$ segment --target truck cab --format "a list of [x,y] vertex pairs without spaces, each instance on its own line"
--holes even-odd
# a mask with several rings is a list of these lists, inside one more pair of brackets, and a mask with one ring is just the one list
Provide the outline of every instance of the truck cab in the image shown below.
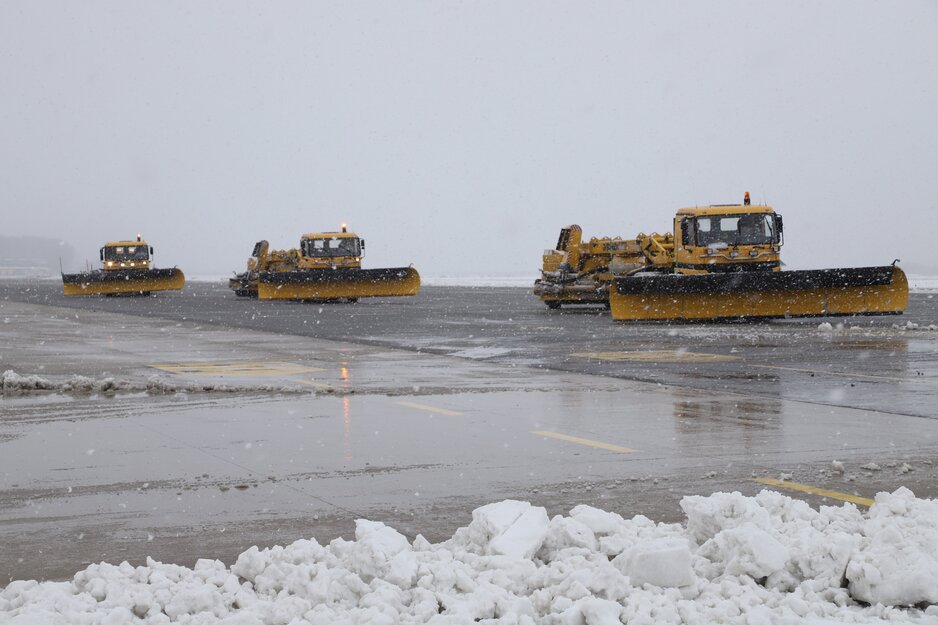
[[149,269],[153,250],[138,234],[135,241],[124,241],[108,242],[99,251],[102,268],[107,271],[134,269]]
[[321,268],[349,268],[360,269],[365,246],[365,242],[357,234],[349,232],[343,224],[341,232],[308,233],[302,236],[300,243],[299,267],[304,269]]
[[780,253],[783,242],[781,215],[776,214],[771,207],[764,205],[749,205],[748,198],[744,204],[728,205],[715,205],[682,209],[676,214],[674,222],[675,258],[674,272],[681,274],[701,274],[746,271],[781,271]]

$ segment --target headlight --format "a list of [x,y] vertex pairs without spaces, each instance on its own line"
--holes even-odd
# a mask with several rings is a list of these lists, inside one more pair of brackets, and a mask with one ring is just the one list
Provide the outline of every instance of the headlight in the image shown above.
[[734,250],[729,253],[729,257],[731,258],[735,258],[739,255],[738,251]]
[[749,253],[750,256],[752,257],[756,257],[759,253],[760,252],[756,249],[751,249]]

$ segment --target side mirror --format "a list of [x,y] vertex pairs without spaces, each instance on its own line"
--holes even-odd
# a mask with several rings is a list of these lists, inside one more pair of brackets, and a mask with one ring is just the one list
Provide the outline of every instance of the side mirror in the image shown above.
[[680,224],[681,228],[681,238],[683,246],[688,246],[692,245],[692,225],[690,219],[685,218],[681,220]]
[[777,235],[778,243],[782,243],[783,239],[783,220],[781,215],[775,215],[775,220]]
[[151,256],[154,254],[154,249],[151,245],[149,248],[149,252]]
[[365,240],[363,239],[361,239],[360,242],[361,249],[365,250]]
[[104,261],[104,249],[102,246],[99,251],[100,260],[103,261]]

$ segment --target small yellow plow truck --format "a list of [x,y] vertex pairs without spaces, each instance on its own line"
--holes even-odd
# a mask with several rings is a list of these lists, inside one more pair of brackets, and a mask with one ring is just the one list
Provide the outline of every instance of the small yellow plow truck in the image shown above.
[[185,282],[184,273],[177,267],[162,269],[151,267],[151,259],[154,251],[138,233],[136,240],[110,242],[100,249],[99,254],[102,264],[102,268],[71,274],[62,273],[64,295],[148,295],[153,292],[183,289]]

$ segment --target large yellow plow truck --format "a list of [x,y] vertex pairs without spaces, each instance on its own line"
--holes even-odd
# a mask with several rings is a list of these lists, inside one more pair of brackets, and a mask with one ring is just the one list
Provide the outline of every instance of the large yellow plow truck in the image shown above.
[[365,247],[365,241],[342,225],[341,232],[310,233],[302,236],[299,248],[270,251],[268,241],[258,241],[247,264],[247,270],[229,280],[229,286],[238,296],[255,297],[262,300],[356,301],[364,297],[412,296],[419,292],[420,280],[418,272],[413,267],[362,269],[361,263]]
[[178,267],[159,269],[151,266],[151,259],[154,251],[138,233],[136,240],[110,242],[100,249],[99,254],[102,264],[102,268],[71,274],[62,274],[64,295],[148,295],[152,292],[182,289],[185,283],[184,273]]
[[908,284],[905,274],[895,263],[886,266],[788,271],[782,271],[780,252],[784,241],[782,217],[769,206],[750,204],[748,192],[742,204],[687,208],[678,211],[673,222],[673,235],[638,236],[635,241],[642,254],[631,256],[621,271],[616,269],[616,256],[609,256],[609,303],[613,319],[634,321],[651,320],[707,320],[891,314],[902,314],[908,304]]

